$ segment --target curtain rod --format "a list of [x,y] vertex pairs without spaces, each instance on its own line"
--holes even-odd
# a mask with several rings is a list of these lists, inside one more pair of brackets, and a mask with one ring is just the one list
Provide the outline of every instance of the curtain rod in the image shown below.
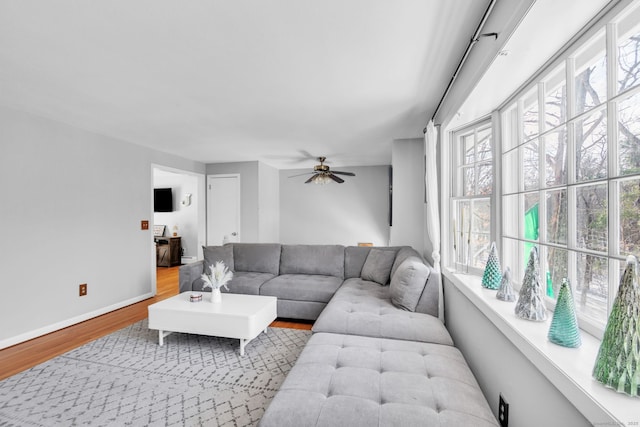
[[[455,70],[435,110],[431,120],[434,120],[445,99],[448,95],[451,89],[453,84],[457,78],[459,73],[467,59],[474,45],[479,41],[480,37],[493,37],[498,38],[498,33],[492,33],[480,34],[489,16],[497,1],[498,0],[491,0],[478,26],[465,51],[463,56]],[[426,126],[422,132],[426,134]]]

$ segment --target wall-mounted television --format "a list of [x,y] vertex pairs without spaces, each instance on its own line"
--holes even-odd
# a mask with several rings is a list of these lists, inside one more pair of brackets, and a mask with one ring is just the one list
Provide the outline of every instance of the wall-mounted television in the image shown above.
[[173,203],[172,188],[154,188],[154,212],[173,212]]

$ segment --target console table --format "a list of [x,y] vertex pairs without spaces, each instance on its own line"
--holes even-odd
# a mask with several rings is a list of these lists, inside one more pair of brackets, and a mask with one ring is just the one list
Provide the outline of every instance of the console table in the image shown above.
[[175,266],[181,264],[181,237],[155,237],[156,247],[156,266],[169,267]]

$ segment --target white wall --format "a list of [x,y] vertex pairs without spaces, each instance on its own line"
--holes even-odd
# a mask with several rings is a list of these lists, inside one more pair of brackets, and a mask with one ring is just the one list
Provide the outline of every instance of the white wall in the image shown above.
[[345,177],[345,183],[341,184],[330,183],[326,185],[303,184],[308,177],[302,176],[291,178],[289,176],[308,172],[310,169],[280,170],[280,242],[288,244],[331,244],[356,245],[360,242],[371,242],[378,246],[387,246],[389,239],[388,214],[389,200],[389,189],[388,166],[370,166],[368,167],[341,167],[340,170],[353,171],[356,177]]
[[[205,202],[198,199],[198,178],[192,175],[188,175],[168,172],[154,167],[153,187],[158,188],[172,188],[173,198],[173,212],[154,212],[154,224],[166,225],[165,236],[172,236],[174,226],[178,227],[178,234],[181,238],[181,244],[184,252],[183,256],[198,257],[198,234],[199,230],[198,223],[198,203]],[[191,198],[192,202],[190,206],[185,206],[181,203],[187,193],[193,194]]]
[[280,201],[279,170],[260,162],[258,168],[259,177],[258,180],[259,190],[258,195],[259,199],[258,204],[258,209],[259,233],[258,242],[280,242]]
[[[140,220],[152,220],[152,181],[151,164],[161,164],[195,172],[204,172],[204,165],[82,130],[63,124],[0,107],[0,181],[2,192],[0,203],[0,222],[3,228],[3,243],[0,250],[0,348],[58,329],[152,295],[155,291],[154,248],[151,230],[141,231]],[[88,296],[78,297],[78,285],[88,283]]]
[[391,230],[390,245],[395,246],[409,245],[420,253],[424,254],[426,234],[425,221],[425,207],[424,154],[424,141],[421,137],[416,139],[408,139],[394,140],[392,148],[393,184],[393,220]]
[[501,332],[445,277],[444,284],[445,318],[447,327],[456,345],[464,355],[493,411],[497,417],[498,397],[501,392],[509,405],[509,425],[521,427],[556,426],[585,426],[592,425],[583,416]]

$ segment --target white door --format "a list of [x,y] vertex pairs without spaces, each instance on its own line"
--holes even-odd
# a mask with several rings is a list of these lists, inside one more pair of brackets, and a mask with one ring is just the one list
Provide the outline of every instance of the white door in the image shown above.
[[207,245],[214,246],[229,242],[240,242],[240,176],[236,174],[232,175],[209,175],[207,181]]

